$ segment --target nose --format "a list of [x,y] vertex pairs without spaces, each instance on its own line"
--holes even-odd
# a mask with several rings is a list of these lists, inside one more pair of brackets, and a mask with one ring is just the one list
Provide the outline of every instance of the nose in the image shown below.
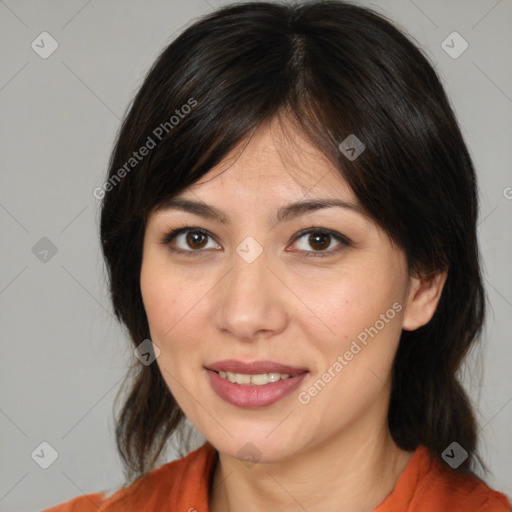
[[217,329],[225,335],[229,334],[232,338],[247,342],[270,338],[282,332],[286,327],[288,320],[286,301],[290,299],[290,294],[277,272],[269,267],[265,251],[257,259],[249,263],[236,253],[233,256],[233,266],[231,270],[216,288],[215,304],[213,314],[213,320]]

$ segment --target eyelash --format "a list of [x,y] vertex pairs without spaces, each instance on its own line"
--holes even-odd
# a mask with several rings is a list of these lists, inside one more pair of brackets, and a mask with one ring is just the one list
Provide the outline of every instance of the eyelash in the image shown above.
[[[336,253],[344,247],[351,245],[351,241],[345,236],[333,231],[322,228],[311,227],[298,232],[291,242],[293,243],[308,234],[318,234],[330,236],[342,244],[334,249],[319,251],[297,251],[304,253],[303,257],[310,258],[327,257]],[[204,251],[204,249],[192,250],[184,250],[170,246],[171,242],[180,234],[191,232],[197,233],[215,239],[207,230],[189,225],[184,226],[174,229],[164,235],[160,242],[165,245],[169,245],[171,251],[190,257],[194,257],[199,253]]]

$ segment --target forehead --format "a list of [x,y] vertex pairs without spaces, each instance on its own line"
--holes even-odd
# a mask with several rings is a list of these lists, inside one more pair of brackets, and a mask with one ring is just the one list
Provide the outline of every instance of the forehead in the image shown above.
[[187,190],[200,194],[217,194],[223,191],[264,195],[267,199],[292,198],[302,197],[313,198],[318,196],[344,199],[355,203],[358,201],[338,170],[321,151],[316,148],[304,135],[289,123],[274,120],[261,126],[239,144],[205,175],[179,195],[188,198]]

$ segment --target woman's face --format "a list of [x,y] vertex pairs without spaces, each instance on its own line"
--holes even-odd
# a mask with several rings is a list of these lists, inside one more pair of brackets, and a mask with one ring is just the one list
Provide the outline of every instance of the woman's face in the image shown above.
[[[199,203],[195,213],[172,205],[151,214],[146,226],[141,274],[141,289],[153,343],[162,351],[156,361],[169,388],[189,420],[220,452],[238,458],[273,462],[287,458],[349,435],[363,440],[385,427],[390,388],[390,369],[407,312],[410,283],[404,253],[392,244],[386,234],[363,213],[354,194],[323,155],[296,134],[291,145],[267,126],[257,131],[240,155],[240,148],[195,184],[179,195],[179,199]],[[340,201],[341,206],[314,208],[289,205],[311,201]],[[186,226],[190,229],[162,243],[172,230]],[[222,221],[210,212],[220,212]]]

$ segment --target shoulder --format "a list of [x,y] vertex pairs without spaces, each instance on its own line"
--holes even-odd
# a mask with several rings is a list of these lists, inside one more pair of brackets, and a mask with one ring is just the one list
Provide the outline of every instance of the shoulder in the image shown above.
[[457,512],[511,512],[511,505],[505,495],[490,488],[487,484],[471,473],[464,473],[455,470],[434,458],[425,447],[421,446],[416,451],[412,460],[414,467],[408,468],[410,489],[407,511],[414,512],[432,511],[433,510]]
[[[447,467],[443,467],[440,462],[435,461],[431,478],[426,480],[432,482],[435,491],[434,495],[439,506],[443,506],[447,510],[466,512],[511,512],[511,505],[505,495],[491,488],[484,482],[474,475],[461,473]],[[430,493],[427,485],[424,493]]]
[[45,510],[41,512],[111,512],[137,510],[161,510],[163,506],[172,504],[175,508],[178,503],[199,509],[208,507],[208,486],[215,459],[215,450],[209,443],[205,444],[181,459],[168,463],[146,474],[129,486],[118,490],[108,498],[105,492],[84,495]]

